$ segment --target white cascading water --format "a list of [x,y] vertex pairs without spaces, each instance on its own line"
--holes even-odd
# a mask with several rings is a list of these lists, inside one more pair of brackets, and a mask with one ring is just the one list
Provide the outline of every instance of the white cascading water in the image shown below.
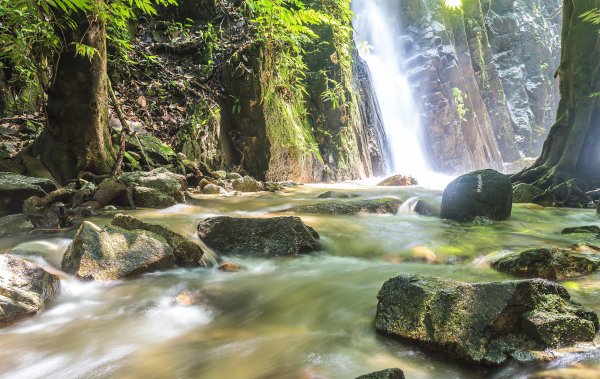
[[399,52],[397,37],[401,35],[396,21],[390,18],[395,14],[396,0],[352,0],[354,37],[360,56],[365,60],[371,76],[373,88],[378,102],[387,139],[392,157],[390,174],[412,175],[424,186],[443,187],[452,179],[448,176],[436,173],[431,168],[422,144],[422,130],[419,109],[414,100],[410,85],[403,69],[403,58]]

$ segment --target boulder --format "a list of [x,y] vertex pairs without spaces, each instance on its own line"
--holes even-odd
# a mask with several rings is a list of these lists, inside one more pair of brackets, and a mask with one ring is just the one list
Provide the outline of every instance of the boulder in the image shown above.
[[202,258],[204,253],[201,247],[196,243],[191,240],[160,225],[147,223],[137,219],[129,215],[121,214],[116,214],[111,223],[112,225],[129,231],[144,230],[155,234],[165,239],[168,245],[172,248],[176,263],[179,267],[192,267],[202,265]]
[[204,194],[226,194],[227,192],[224,188],[220,187],[217,185],[210,183],[208,184],[207,184],[203,187],[202,192]]
[[223,180],[227,178],[227,172],[223,170],[218,170],[211,173],[214,178],[217,179],[221,179]]
[[60,288],[60,282],[57,276],[49,273],[37,265],[11,255],[5,254],[0,255],[0,326],[4,326],[24,318],[35,315],[46,308],[46,307],[58,293]]
[[441,217],[459,221],[472,221],[477,217],[485,217],[494,220],[504,220],[510,217],[512,206],[512,185],[509,177],[491,169],[470,172],[469,173],[459,177],[450,183],[444,191],[442,200]]
[[396,214],[402,204],[402,200],[390,198],[383,199],[359,200],[335,200],[313,204],[293,207],[281,212],[286,212],[300,214],[319,214],[342,215],[355,215],[360,213],[381,214]]
[[232,180],[232,185],[235,190],[241,192],[259,192],[263,190],[263,185],[259,182],[253,178],[249,176],[245,176],[245,177]]
[[162,208],[185,202],[184,192],[187,188],[187,181],[185,176],[173,173],[163,168],[159,168],[148,172],[130,172],[119,175],[116,179],[128,187],[133,189],[134,199],[136,205],[140,207],[155,208]]
[[379,292],[375,328],[385,335],[413,342],[429,350],[442,353],[452,359],[471,364],[500,365],[511,359],[522,361],[548,360],[551,356],[547,349],[569,346],[582,341],[592,341],[598,329],[598,315],[571,301],[568,292],[559,284],[541,279],[483,283],[464,283],[453,280],[412,275],[401,275],[387,281]]
[[149,134],[138,134],[137,138],[133,136],[129,137],[126,142],[126,147],[128,151],[135,150],[142,154],[142,146],[143,148],[143,153],[153,162],[147,162],[145,163],[152,166],[152,163],[156,163],[164,165],[170,162],[177,157],[174,151],[167,145],[158,138]]
[[553,280],[562,279],[574,276],[579,276],[587,274],[596,270],[600,267],[600,255],[595,259],[589,255],[577,253],[564,249],[548,247],[536,248],[508,254],[492,262],[491,267],[499,271],[520,277],[541,278]]
[[239,173],[233,172],[226,174],[226,179],[232,180],[241,179],[242,177]]
[[416,179],[411,176],[395,175],[390,177],[389,177],[377,184],[377,186],[407,186],[418,185],[418,183]]
[[387,369],[360,376],[355,379],[405,379],[403,371],[397,368],[390,368],[392,369]]
[[530,184],[523,183],[519,183],[513,187],[513,203],[534,203],[534,199],[544,193],[542,190]]
[[317,198],[324,199],[346,199],[359,197],[360,195],[350,193],[340,192],[331,191],[327,191],[318,195]]
[[103,207],[109,204],[117,198],[126,196],[127,186],[120,181],[114,178],[107,178],[99,184],[97,189],[92,198],[99,203],[99,207]]
[[3,217],[0,217],[0,237],[1,237],[7,234],[11,234],[25,232],[33,230],[34,228],[33,224],[29,220],[28,216],[24,214],[14,214]]
[[141,274],[162,269],[169,269],[177,267],[173,251],[164,238],[154,233],[141,230],[127,230],[110,224],[103,229],[88,221],[84,221],[64,254],[61,265],[62,270],[84,280],[113,280]]
[[53,181],[45,178],[35,178],[7,172],[0,172],[0,216],[22,213],[22,205],[25,200],[32,196],[44,197],[48,193],[56,190],[57,186]]
[[600,233],[600,227],[596,225],[588,225],[586,226],[582,226],[576,227],[566,228],[561,231],[561,234],[590,234],[599,235]]
[[320,249],[318,241],[319,235],[315,230],[304,224],[299,217],[249,218],[235,218],[223,216],[205,219],[198,226],[198,233],[203,242],[210,248],[222,255],[234,255],[256,257],[292,256],[309,253]]

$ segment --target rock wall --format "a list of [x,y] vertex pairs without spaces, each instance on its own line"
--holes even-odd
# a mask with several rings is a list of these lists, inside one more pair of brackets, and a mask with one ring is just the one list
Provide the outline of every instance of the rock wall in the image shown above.
[[406,69],[414,89],[414,95],[420,105],[427,136],[429,153],[434,165],[438,170],[457,173],[483,167],[501,168],[502,162],[512,162],[524,156],[537,156],[554,116],[557,102],[557,85],[552,72],[557,68],[560,45],[561,0],[463,0],[461,8],[449,9],[443,0],[402,0],[390,3],[390,13],[402,27],[402,35],[398,37],[398,48],[404,53]]

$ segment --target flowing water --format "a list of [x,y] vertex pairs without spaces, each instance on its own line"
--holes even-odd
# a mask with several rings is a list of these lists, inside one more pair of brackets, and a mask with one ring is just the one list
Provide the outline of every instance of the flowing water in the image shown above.
[[[62,292],[48,310],[30,319],[0,330],[0,378],[199,378],[207,379],[310,378],[345,379],[388,367],[401,367],[409,378],[522,378],[536,368],[526,366],[512,366],[493,371],[484,371],[425,354],[409,344],[397,342],[378,336],[372,325],[377,302],[376,295],[385,280],[401,273],[412,273],[473,281],[508,280],[508,276],[490,270],[486,256],[520,248],[546,245],[565,246],[582,241],[561,235],[559,231],[564,227],[598,223],[598,216],[591,210],[535,209],[515,206],[511,220],[487,225],[462,224],[412,214],[408,205],[399,215],[322,216],[302,215],[303,220],[321,234],[324,252],[293,259],[266,259],[226,258],[242,265],[243,269],[235,273],[226,273],[210,268],[181,269],[144,275],[134,279],[105,283],[83,283],[62,273]],[[291,206],[316,202],[316,195],[332,186],[304,186],[279,194],[261,194],[238,197],[205,197],[163,210],[141,210],[130,212],[138,218],[162,224],[195,239],[196,224],[204,218],[216,215],[247,216],[262,215]],[[0,238],[0,252],[16,254],[56,270],[74,231],[61,234],[31,234]],[[407,200],[416,196],[434,206],[440,204],[441,192],[418,188],[384,188],[349,184],[345,191],[361,194],[364,198],[391,196]],[[576,300],[596,311],[600,311],[600,273],[564,283]],[[583,355],[569,354],[550,365],[567,366],[576,361],[591,367],[600,367],[600,352],[593,350]],[[109,222],[110,214],[92,220],[100,225]]]
[[398,14],[398,2],[394,0],[352,0],[354,37],[360,56],[366,63],[370,73],[373,90],[379,106],[383,125],[391,154],[391,174],[396,173],[415,176],[421,184],[438,186],[447,184],[450,180],[447,176],[435,173],[430,164],[424,146],[420,111],[414,100],[412,90],[404,69],[401,42],[396,37],[401,35],[398,23],[394,16]]

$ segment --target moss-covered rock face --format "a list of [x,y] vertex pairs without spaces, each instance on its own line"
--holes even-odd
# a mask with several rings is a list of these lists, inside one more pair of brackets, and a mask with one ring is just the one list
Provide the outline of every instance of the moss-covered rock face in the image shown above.
[[541,278],[553,280],[588,274],[596,270],[600,267],[600,255],[592,256],[564,249],[548,248],[540,248],[530,249],[519,252],[511,253],[491,263],[492,268],[502,272],[508,273],[517,276],[533,278]]
[[312,252],[319,250],[319,235],[315,230],[304,224],[299,217],[280,217],[260,219],[223,217],[207,218],[198,225],[198,234],[201,240],[209,247],[221,255],[233,255],[257,257],[295,256]]
[[479,170],[459,177],[450,183],[444,191],[442,200],[441,217],[459,221],[471,221],[479,216],[488,218],[494,220],[504,220],[510,217],[512,209],[512,186],[509,177],[492,170]]
[[532,185],[524,183],[520,183],[515,185],[513,189],[513,203],[534,203],[535,198],[541,195],[544,191]]
[[389,336],[411,341],[429,350],[440,352],[453,359],[468,363],[488,365],[499,365],[510,359],[525,361],[545,360],[552,356],[546,349],[569,346],[581,341],[592,341],[598,329],[598,318],[596,314],[571,301],[568,292],[561,285],[540,279],[489,283],[463,283],[458,281],[409,275],[402,275],[386,281],[378,295],[379,301],[375,318],[375,326],[378,331]]
[[310,205],[297,206],[283,211],[286,212],[300,214],[319,214],[342,215],[356,215],[361,213],[380,214],[396,214],[403,202],[398,199],[374,199],[372,200],[333,200]]

